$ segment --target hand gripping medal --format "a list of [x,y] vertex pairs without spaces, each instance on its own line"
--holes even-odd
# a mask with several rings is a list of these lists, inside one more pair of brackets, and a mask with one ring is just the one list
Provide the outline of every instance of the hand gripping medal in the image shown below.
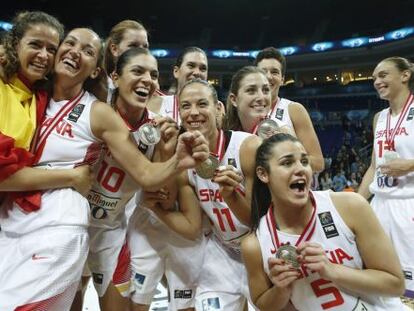
[[276,259],[277,258],[283,259],[286,263],[291,264],[293,268],[298,269],[300,268],[301,264],[299,261],[299,255],[297,251],[297,246],[304,242],[310,241],[315,231],[316,224],[316,206],[314,198],[311,191],[310,193],[310,198],[312,205],[312,212],[311,217],[297,240],[284,243],[280,240],[276,223],[273,212],[273,205],[271,204],[266,215],[266,219],[271,228],[272,240],[274,246]]
[[219,160],[214,155],[210,155],[206,160],[197,166],[196,166],[195,170],[198,176],[204,179],[212,179],[216,170],[217,170],[220,164]]
[[389,162],[395,159],[399,158],[399,156],[397,152],[395,151],[386,150],[383,155],[383,156],[385,163]]
[[198,176],[204,179],[212,179],[214,176],[215,171],[219,168],[222,156],[223,156],[224,152],[225,141],[224,134],[222,130],[220,130],[219,135],[217,142],[216,149],[216,153],[210,154],[208,158],[203,162],[196,166],[195,170]]
[[146,145],[150,145],[149,146],[157,144],[160,141],[161,137],[161,133],[158,127],[157,127],[150,123],[145,123],[139,128],[138,133],[138,134],[140,141]]
[[296,247],[292,245],[288,244],[283,244],[285,245],[282,245],[278,248],[276,253],[276,257],[282,259],[286,262],[291,264],[297,270],[300,266],[298,259],[298,255],[296,251]]

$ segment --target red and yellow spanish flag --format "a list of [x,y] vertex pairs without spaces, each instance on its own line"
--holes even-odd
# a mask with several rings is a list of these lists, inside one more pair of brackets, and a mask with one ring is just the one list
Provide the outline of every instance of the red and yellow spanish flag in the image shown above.
[[31,166],[33,163],[34,156],[30,151],[31,144],[35,133],[36,128],[43,118],[47,103],[47,96],[45,92],[39,92],[35,94],[24,82],[15,75],[9,83],[4,83],[0,78],[0,181],[4,180],[17,171],[26,166]]

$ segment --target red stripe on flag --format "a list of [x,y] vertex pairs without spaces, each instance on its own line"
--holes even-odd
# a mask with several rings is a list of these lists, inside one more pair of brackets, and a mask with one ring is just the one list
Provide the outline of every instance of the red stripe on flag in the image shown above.
[[24,148],[15,147],[15,140],[11,137],[0,133],[0,181],[4,180],[19,170],[26,166],[31,166],[35,156]]

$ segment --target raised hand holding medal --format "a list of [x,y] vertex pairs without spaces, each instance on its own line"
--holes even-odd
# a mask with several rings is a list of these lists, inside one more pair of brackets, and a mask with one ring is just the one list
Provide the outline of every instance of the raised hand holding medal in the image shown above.
[[160,155],[162,160],[168,160],[174,153],[176,148],[179,131],[179,128],[176,122],[171,118],[167,116],[156,115],[156,117],[154,120],[156,123],[156,127],[160,130],[161,136],[160,142],[158,143],[158,147],[160,151]]
[[297,250],[295,246],[288,244],[284,244],[279,247],[276,252],[276,257],[282,259],[287,263],[292,265],[293,268],[297,269],[301,266],[300,265],[298,258]]
[[215,171],[218,169],[219,165],[219,160],[215,156],[210,154],[209,158],[203,162],[196,166],[195,170],[198,176],[204,179],[212,179],[214,176]]
[[388,150],[384,151],[384,152],[383,156],[385,163],[389,163],[391,161],[399,158],[399,156],[397,152],[395,151]]
[[196,166],[195,170],[198,176],[204,179],[212,179],[214,176],[214,174],[219,167],[220,165],[220,161],[223,155],[225,142],[224,134],[222,130],[220,130],[219,135],[217,142],[216,149],[216,153],[210,155],[208,159]]
[[278,228],[275,217],[273,204],[270,206],[266,215],[266,220],[270,225],[271,231],[270,229],[273,244],[274,248],[275,257],[282,259],[288,264],[289,264],[294,268],[299,270],[301,262],[300,257],[301,248],[305,244],[311,239],[315,229],[316,225],[316,208],[314,200],[311,194],[312,209],[312,213],[308,223],[304,228],[298,239],[291,240],[286,241],[281,241],[280,236],[278,232]]

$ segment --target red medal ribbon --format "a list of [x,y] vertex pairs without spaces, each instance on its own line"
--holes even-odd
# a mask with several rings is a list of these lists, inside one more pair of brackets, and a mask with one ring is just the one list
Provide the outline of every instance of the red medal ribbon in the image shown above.
[[[81,92],[76,96],[63,105],[54,117],[46,128],[39,131],[38,139],[35,145],[35,155],[33,164],[37,164],[40,159],[48,137],[54,129],[62,120],[78,103],[86,92],[82,89]],[[26,192],[14,192],[12,195],[13,200],[17,203],[24,212],[29,213],[40,209],[41,203],[41,197],[42,191],[28,191]]]
[[[295,246],[297,246],[303,241],[309,241],[313,234],[315,230],[316,226],[316,204],[312,192],[309,192],[312,205],[312,214],[310,219],[308,223],[301,234],[298,240],[296,241]],[[271,237],[274,248],[271,253],[274,253],[283,243],[279,239],[277,232],[277,228],[273,211],[273,204],[271,204],[266,215],[266,220],[267,224]]]
[[224,132],[223,130],[219,130],[219,136],[216,145],[215,152],[210,154],[212,155],[219,159],[219,162],[221,162],[225,152],[224,148],[225,146],[225,139]]
[[38,162],[42,154],[44,148],[46,144],[47,139],[51,133],[56,127],[63,119],[79,102],[85,93],[82,89],[81,92],[62,106],[56,115],[52,119],[52,120],[46,128],[41,130],[36,143],[35,152],[35,163]]
[[405,117],[414,98],[413,94],[410,94],[407,99],[406,103],[405,103],[395,126],[394,130],[391,133],[391,109],[390,107],[387,116],[386,124],[385,139],[386,145],[389,146],[389,150],[395,151],[394,141],[397,133],[400,129],[402,123]]
[[127,126],[129,130],[133,132],[139,129],[141,126],[149,121],[150,121],[149,116],[149,114],[147,108],[144,108],[144,111],[143,116],[136,126],[135,127],[130,124],[125,116],[120,113],[118,109],[117,111],[118,113],[124,121]]
[[173,102],[173,117],[174,121],[178,124],[179,119],[178,108],[178,99],[177,95],[174,95]]

